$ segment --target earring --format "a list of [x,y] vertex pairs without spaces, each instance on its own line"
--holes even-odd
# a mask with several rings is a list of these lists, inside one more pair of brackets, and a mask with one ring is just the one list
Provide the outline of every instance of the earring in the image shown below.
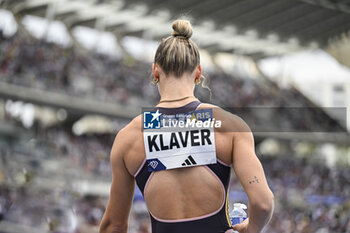
[[159,77],[154,77],[153,81],[152,79],[153,84],[155,84],[159,83]]
[[195,80],[195,84],[198,85],[200,84],[200,78],[196,78]]

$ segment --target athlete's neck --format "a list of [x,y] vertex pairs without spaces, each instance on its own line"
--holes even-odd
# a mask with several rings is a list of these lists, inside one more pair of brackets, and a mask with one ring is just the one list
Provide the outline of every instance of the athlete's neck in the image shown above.
[[190,77],[184,77],[176,78],[178,77],[167,76],[169,77],[164,77],[163,80],[161,78],[158,85],[159,91],[161,98],[160,100],[175,100],[183,98],[188,96],[192,96],[191,97],[178,101],[172,102],[168,102],[160,103],[156,106],[163,107],[177,107],[182,106],[195,100],[197,99],[194,96],[194,84]]

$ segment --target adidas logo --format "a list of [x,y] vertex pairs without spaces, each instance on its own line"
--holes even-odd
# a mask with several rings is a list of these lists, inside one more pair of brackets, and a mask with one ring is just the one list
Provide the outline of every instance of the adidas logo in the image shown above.
[[182,162],[182,166],[194,165],[198,164],[196,162],[191,155],[189,156],[188,156],[186,160],[185,160],[183,164]]

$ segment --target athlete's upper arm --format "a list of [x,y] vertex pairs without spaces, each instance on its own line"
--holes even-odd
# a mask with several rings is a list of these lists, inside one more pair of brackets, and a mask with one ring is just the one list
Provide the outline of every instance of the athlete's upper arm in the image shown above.
[[241,183],[244,189],[248,196],[250,204],[256,204],[261,205],[267,202],[269,203],[273,197],[272,193],[267,183],[263,168],[260,162],[255,153],[254,139],[251,131],[244,121],[237,117],[234,122],[238,124],[237,131],[233,133],[233,167],[237,176]]
[[114,142],[110,155],[110,159],[113,175],[109,201],[103,218],[101,223],[100,230],[101,233],[118,232],[127,232],[128,220],[130,210],[132,203],[134,191],[135,182],[134,177],[130,175],[125,165],[123,157],[126,152],[127,154],[127,147],[125,142],[126,138],[123,137],[123,133],[119,132]]

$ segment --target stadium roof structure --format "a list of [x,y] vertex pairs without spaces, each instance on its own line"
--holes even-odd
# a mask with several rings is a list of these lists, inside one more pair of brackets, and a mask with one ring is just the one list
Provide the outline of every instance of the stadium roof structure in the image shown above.
[[6,8],[18,16],[29,14],[45,17],[51,20],[62,20],[69,29],[81,25],[114,32],[119,36],[128,35],[133,35],[149,39],[159,39],[170,34],[170,25],[174,19],[184,17],[190,19],[195,29],[194,39],[201,47],[213,52],[224,51],[247,55],[255,59],[268,56],[284,54],[300,50],[326,47],[331,39],[348,32],[350,28],[350,0],[215,0],[179,0],[175,1],[167,0],[150,0],[146,1],[136,0],[0,0],[0,7]]

